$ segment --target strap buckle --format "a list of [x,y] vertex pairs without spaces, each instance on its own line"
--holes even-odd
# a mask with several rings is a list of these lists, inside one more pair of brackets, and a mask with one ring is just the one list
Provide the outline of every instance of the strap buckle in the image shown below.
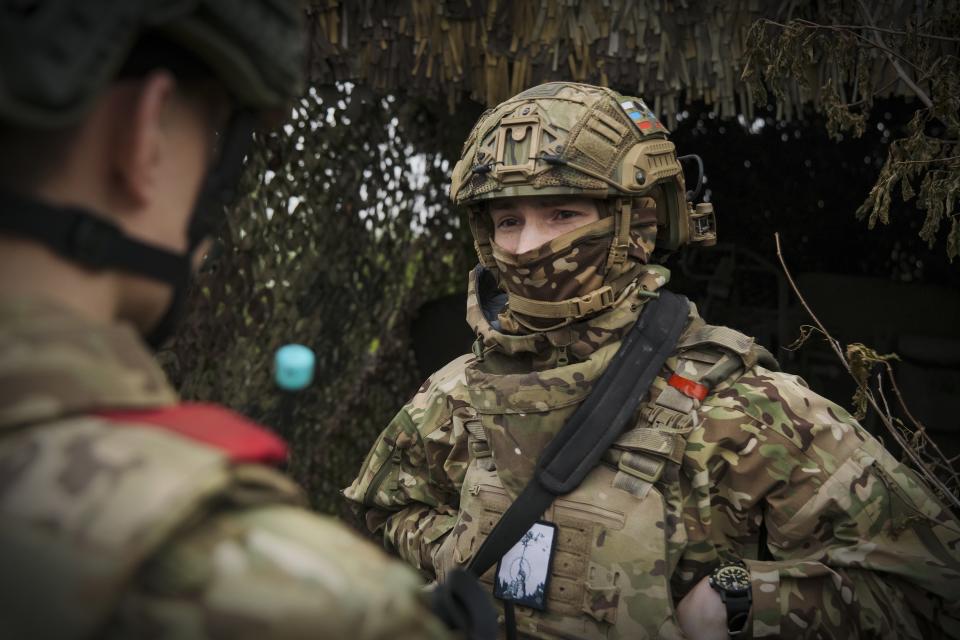
[[615,215],[616,217],[614,236],[608,254],[605,269],[607,271],[614,267],[626,262],[630,244],[630,232],[632,217],[632,199],[628,198],[622,198],[618,204],[619,208]]
[[666,464],[665,459],[659,458],[649,455],[636,454],[625,450],[621,455],[618,464],[618,470],[642,480],[650,483],[654,483],[661,477]]
[[630,245],[619,244],[615,239],[609,250],[607,260],[607,270],[615,266],[626,262],[629,246]]
[[473,457],[491,457],[492,452],[488,442],[470,438],[468,444],[469,450]]
[[615,302],[615,298],[612,288],[607,285],[590,293],[570,301],[575,308],[576,312],[573,317],[579,318],[602,310]]

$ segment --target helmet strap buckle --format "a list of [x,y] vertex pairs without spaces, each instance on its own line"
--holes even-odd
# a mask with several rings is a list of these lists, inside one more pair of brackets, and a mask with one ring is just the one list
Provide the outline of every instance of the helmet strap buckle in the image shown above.
[[629,247],[632,209],[632,200],[628,198],[620,198],[616,204],[614,230],[614,234],[605,267],[605,272],[609,272],[613,268],[626,262]]

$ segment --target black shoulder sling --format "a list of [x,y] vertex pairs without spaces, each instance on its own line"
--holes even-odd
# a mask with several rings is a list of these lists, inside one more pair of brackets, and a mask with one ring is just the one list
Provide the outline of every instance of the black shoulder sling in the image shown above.
[[[533,478],[501,517],[475,555],[468,568],[477,577],[481,576],[502,557],[541,516],[557,496],[566,494],[576,489],[599,462],[605,451],[615,442],[634,415],[647,390],[674,349],[687,322],[689,307],[685,297],[661,289],[659,297],[648,301],[642,313],[590,393],[547,446],[538,459]],[[514,638],[516,633],[512,602],[504,602],[508,638]]]

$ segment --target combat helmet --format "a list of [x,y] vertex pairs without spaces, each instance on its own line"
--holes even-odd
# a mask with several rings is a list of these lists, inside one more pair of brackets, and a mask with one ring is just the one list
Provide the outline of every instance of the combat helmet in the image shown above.
[[[671,251],[689,244],[710,245],[716,243],[716,226],[712,205],[702,202],[695,207],[686,188],[683,170],[666,129],[641,99],[622,95],[608,88],[569,82],[553,82],[530,88],[486,112],[472,129],[452,174],[451,197],[456,204],[466,207],[480,264],[497,275],[503,265],[493,241],[487,206],[492,199],[520,196],[572,195],[600,199],[608,219],[606,238],[608,248],[593,282],[596,286],[575,297],[559,300],[532,299],[521,294],[501,277],[501,287],[507,290],[511,309],[525,316],[563,324],[612,306],[637,269],[631,258],[632,231],[642,224],[652,227],[655,216],[655,230],[647,235],[659,249]],[[655,215],[642,220],[638,209],[655,207]]]
[[265,119],[271,121],[284,112],[290,100],[303,89],[305,40],[299,0],[8,0],[0,3],[0,128],[32,132],[63,129],[81,121],[101,93],[116,79],[144,74],[158,67],[185,74],[203,68],[226,88],[235,107],[230,121],[219,134],[219,151],[215,165],[210,168],[189,224],[189,251],[180,255],[128,236],[102,215],[73,206],[57,206],[20,193],[0,192],[0,231],[27,237],[41,243],[65,259],[88,268],[120,270],[174,286],[174,300],[149,341],[156,344],[169,334],[190,273],[190,255],[222,216],[223,204],[235,187],[254,128]]
[[239,104],[254,110],[279,109],[302,88],[304,46],[299,3],[294,0],[87,0],[10,0],[0,4],[0,124],[41,129],[61,127],[79,120],[97,95],[117,75],[132,47],[144,33],[156,32],[190,52],[222,81]]

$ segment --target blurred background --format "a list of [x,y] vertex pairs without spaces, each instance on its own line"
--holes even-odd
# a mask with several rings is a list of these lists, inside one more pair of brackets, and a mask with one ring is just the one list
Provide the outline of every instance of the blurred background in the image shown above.
[[[365,0],[353,2],[315,1],[308,8],[310,87],[277,130],[259,133],[240,196],[192,291],[191,315],[160,357],[184,397],[224,403],[275,429],[291,443],[290,472],[306,487],[316,508],[336,514],[341,506],[339,491],[351,481],[375,436],[428,375],[468,349],[473,339],[464,319],[467,272],[476,262],[466,221],[447,201],[450,171],[475,120],[487,108],[528,87],[550,80],[588,81],[644,98],[666,124],[681,154],[699,154],[705,163],[704,197],[716,207],[720,244],[663,258],[672,272],[671,288],[694,300],[707,321],[741,329],[772,350],[785,370],[802,375],[814,389],[853,411],[856,383],[820,334],[794,345],[810,323],[775,255],[774,233],[779,233],[785,259],[801,293],[840,345],[862,343],[879,354],[893,354],[894,377],[913,415],[948,458],[960,454],[960,260],[960,83],[958,2],[755,0],[689,2],[666,0]],[[294,394],[279,391],[271,381],[274,350],[293,341],[317,352],[317,374],[313,386]],[[930,454],[905,411],[893,405],[889,412],[923,453]],[[891,385],[868,366],[860,371],[883,399],[896,406]],[[894,450],[900,451],[874,410],[862,422]],[[950,483],[950,467],[930,465]]]

